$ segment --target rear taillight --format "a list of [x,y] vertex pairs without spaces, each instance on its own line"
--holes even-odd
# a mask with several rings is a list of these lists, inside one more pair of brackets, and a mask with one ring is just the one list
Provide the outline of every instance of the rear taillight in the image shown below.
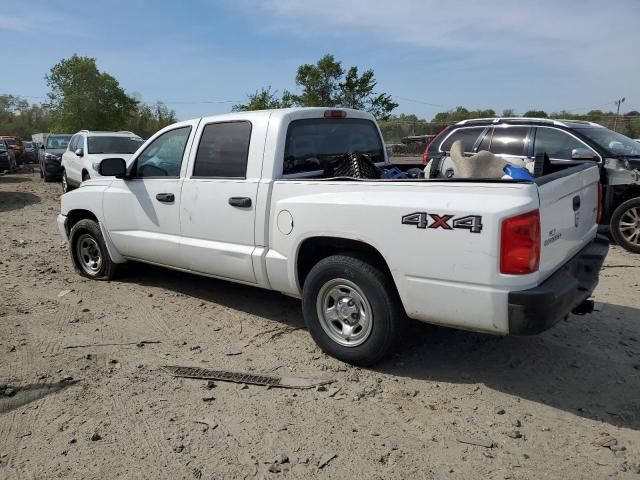
[[598,182],[598,193],[597,191],[598,198],[597,209],[596,220],[596,224],[600,224],[601,218],[602,218],[603,202],[603,192],[602,183]]
[[535,210],[530,212],[509,218],[505,219],[502,223],[500,253],[500,272],[504,274],[528,274],[537,271],[539,267],[541,242],[540,233],[540,219],[539,210]]
[[437,139],[447,131],[449,130],[449,128],[445,128],[431,139],[427,144],[426,148],[423,153],[422,158],[422,162],[423,164],[427,164],[430,160],[429,155],[428,153],[431,146],[436,140]]

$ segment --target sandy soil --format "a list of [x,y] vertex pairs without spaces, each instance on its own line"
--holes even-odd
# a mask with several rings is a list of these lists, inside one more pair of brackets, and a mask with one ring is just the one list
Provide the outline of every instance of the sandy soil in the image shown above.
[[[0,391],[0,479],[82,478],[87,479],[171,478],[176,479],[269,478],[437,478],[542,479],[639,478],[640,465],[640,258],[613,246],[595,296],[598,312],[586,317],[573,316],[539,337],[500,338],[415,324],[401,354],[372,370],[353,368],[323,355],[305,331],[299,302],[275,293],[141,265],[129,265],[116,282],[87,281],[73,272],[66,247],[55,228],[61,185],[42,182],[37,174],[0,176],[0,383],[5,384]],[[203,381],[172,378],[159,367],[168,364],[327,378],[335,380],[325,391],[278,389],[219,382],[210,390]],[[69,345],[138,342],[146,339],[161,343],[66,349]]]

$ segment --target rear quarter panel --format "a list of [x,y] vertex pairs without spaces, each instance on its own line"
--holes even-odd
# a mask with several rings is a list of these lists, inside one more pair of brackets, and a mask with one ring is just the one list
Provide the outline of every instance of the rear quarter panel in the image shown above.
[[[495,333],[507,333],[507,291],[535,285],[536,275],[504,278],[498,274],[500,225],[503,218],[538,208],[538,195],[534,184],[506,184],[403,182],[348,182],[282,180],[274,182],[269,215],[269,252],[267,256],[267,269],[272,288],[295,295],[301,294],[296,275],[296,260],[298,249],[305,239],[317,236],[329,236],[347,238],[365,242],[377,249],[386,260],[406,311],[410,317],[424,321]],[[435,222],[430,215],[452,215],[449,225],[457,218],[473,215],[482,217],[482,230],[477,234],[461,228],[419,228],[415,225],[401,223],[403,216],[420,212],[428,214],[428,226]],[[282,233],[276,218],[284,211],[289,212],[293,220],[293,230],[288,234]]]

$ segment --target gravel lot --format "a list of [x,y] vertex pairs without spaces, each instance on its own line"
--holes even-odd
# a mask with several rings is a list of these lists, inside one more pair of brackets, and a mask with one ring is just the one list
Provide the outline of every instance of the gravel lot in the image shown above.
[[[374,370],[354,368],[322,355],[305,330],[299,302],[279,294],[137,264],[128,265],[116,282],[93,282],[73,272],[66,247],[55,228],[61,185],[42,182],[37,173],[0,176],[0,384],[5,384],[0,391],[0,479],[82,478],[86,479],[135,478],[208,479],[241,478],[407,478],[572,479],[618,477],[640,479],[640,258],[613,246],[596,293],[596,314],[571,318],[540,336],[527,338],[500,338],[415,324],[403,352]],[[169,364],[335,379],[325,390],[291,390],[218,382],[210,389],[204,381],[173,378],[159,367]],[[122,345],[64,348],[98,343],[133,343]],[[139,341],[161,342],[136,346]]]

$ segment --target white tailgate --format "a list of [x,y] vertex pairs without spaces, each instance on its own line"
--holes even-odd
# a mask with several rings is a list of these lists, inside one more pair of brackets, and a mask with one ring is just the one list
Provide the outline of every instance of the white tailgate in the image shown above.
[[560,178],[553,179],[554,174],[550,175],[546,183],[539,185],[541,228],[541,254],[539,274],[541,280],[547,278],[580,250],[584,246],[595,237],[597,230],[596,218],[598,203],[599,168],[595,166]]

